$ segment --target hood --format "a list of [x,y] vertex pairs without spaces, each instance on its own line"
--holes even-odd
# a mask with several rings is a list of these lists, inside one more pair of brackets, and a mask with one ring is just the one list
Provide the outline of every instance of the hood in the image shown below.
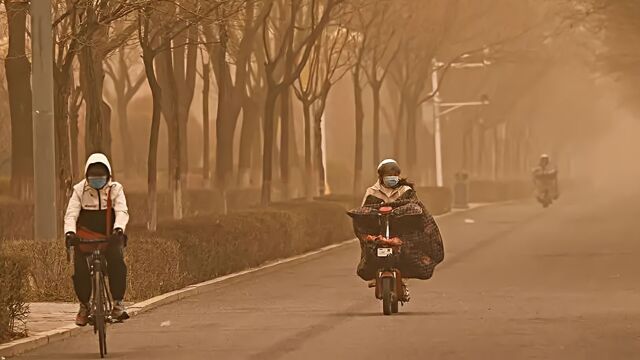
[[113,177],[113,175],[110,163],[106,155],[105,155],[101,153],[95,153],[91,155],[88,157],[85,167],[85,176],[88,169],[91,164],[99,163],[105,165],[109,171],[110,177]]

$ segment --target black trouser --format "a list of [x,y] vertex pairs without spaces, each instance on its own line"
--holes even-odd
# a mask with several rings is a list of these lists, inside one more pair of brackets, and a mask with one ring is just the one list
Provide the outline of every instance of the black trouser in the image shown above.
[[[105,256],[107,263],[107,270],[109,281],[109,286],[113,300],[123,300],[126,288],[127,267],[124,260],[123,247],[111,244],[106,251]],[[74,260],[74,274],[72,277],[76,294],[80,302],[84,303],[88,303],[91,297],[92,285],[88,262],[90,259],[91,254],[80,253],[79,251],[75,251]]]

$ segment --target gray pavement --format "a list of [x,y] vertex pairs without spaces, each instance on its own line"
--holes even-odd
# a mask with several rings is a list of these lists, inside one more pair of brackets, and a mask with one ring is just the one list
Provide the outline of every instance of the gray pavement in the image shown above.
[[[576,196],[545,210],[533,203],[520,203],[459,213],[439,220],[445,240],[446,258],[431,281],[411,281],[412,300],[398,316],[384,317],[372,292],[354,274],[360,250],[355,243],[302,261],[291,263],[221,283],[209,292],[153,310],[109,329],[109,358],[120,359],[546,359],[636,359],[640,357],[640,294],[637,277],[640,272],[640,220],[640,197],[583,202]],[[49,345],[20,357],[24,359],[97,359],[97,338],[91,333],[84,334]]]

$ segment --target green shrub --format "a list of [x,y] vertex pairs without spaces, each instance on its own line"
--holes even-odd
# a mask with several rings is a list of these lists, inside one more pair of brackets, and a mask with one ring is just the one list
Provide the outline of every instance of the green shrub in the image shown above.
[[26,301],[28,284],[25,260],[5,254],[0,251],[0,342],[8,340],[25,334],[26,330],[24,326],[29,309]]

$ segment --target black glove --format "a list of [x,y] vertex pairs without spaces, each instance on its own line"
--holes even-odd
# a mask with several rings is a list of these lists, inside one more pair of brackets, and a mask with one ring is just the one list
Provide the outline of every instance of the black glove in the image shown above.
[[123,229],[119,228],[115,228],[113,231],[112,236],[112,241],[125,247],[127,246],[127,240],[128,238]]
[[71,246],[75,246],[77,241],[77,236],[75,232],[70,232],[72,231],[65,233],[65,246],[67,249],[71,247]]

